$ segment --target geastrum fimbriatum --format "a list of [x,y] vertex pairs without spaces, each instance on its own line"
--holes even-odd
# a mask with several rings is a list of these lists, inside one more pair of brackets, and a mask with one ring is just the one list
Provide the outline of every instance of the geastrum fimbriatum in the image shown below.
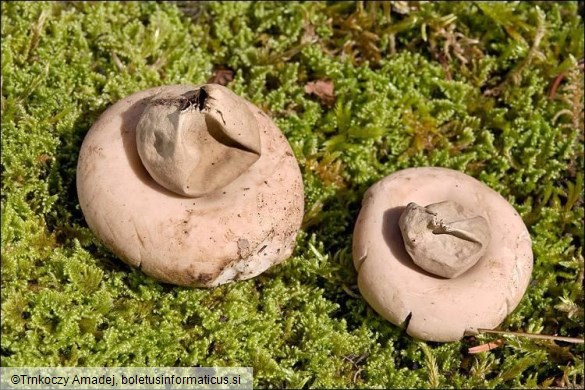
[[299,168],[285,137],[267,115],[255,106],[223,86],[208,83],[204,85],[176,85],[153,88],[130,95],[106,110],[86,135],[80,152],[77,171],[77,187],[80,204],[88,225],[101,241],[125,262],[162,281],[185,286],[213,287],[231,281],[251,278],[289,257],[302,219],[304,206],[303,187]]

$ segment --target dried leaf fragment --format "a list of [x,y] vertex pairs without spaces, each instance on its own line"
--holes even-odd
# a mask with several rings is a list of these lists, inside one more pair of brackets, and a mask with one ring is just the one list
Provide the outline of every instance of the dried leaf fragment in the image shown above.
[[310,95],[314,95],[318,97],[323,103],[329,106],[333,104],[335,100],[334,85],[331,80],[319,80],[308,82],[305,86],[305,92]]
[[211,78],[206,82],[209,83],[213,83],[225,86],[230,82],[232,81],[234,77],[234,73],[232,70],[225,68],[219,68],[215,69],[213,74]]
[[504,344],[504,340],[502,339],[497,339],[497,340],[483,344],[470,348],[469,347],[468,353],[470,354],[474,354],[491,350],[499,347]]

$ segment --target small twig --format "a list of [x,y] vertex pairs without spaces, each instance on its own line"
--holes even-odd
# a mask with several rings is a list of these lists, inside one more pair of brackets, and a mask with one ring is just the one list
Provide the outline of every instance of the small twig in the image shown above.
[[342,289],[350,296],[354,298],[359,299],[361,298],[361,296],[353,292],[347,285],[343,284],[342,285]]
[[355,373],[353,376],[353,382],[356,383],[357,381],[357,379],[358,375],[364,370],[361,368],[359,368]]
[[468,353],[470,354],[474,354],[491,350],[499,347],[504,344],[504,340],[502,339],[497,339],[497,340],[476,346],[468,349]]
[[542,56],[538,49],[542,40],[546,34],[546,25],[545,16],[539,8],[538,11],[538,22],[533,43],[524,59],[510,71],[503,81],[496,87],[485,92],[485,95],[490,96],[499,96],[510,82],[515,85],[519,84],[521,78],[521,74],[523,70],[530,66],[534,58],[538,56]]
[[556,124],[556,122],[560,116],[565,115],[569,115],[572,119],[573,113],[571,110],[567,109],[563,109],[555,114],[556,115],[552,118],[551,123]]
[[[560,84],[565,77],[566,76],[566,72],[561,72],[554,80],[551,86],[549,93],[549,99],[552,100],[555,98],[557,90]],[[581,59],[577,64],[577,67],[584,68],[585,60],[585,59]]]
[[343,358],[349,362],[357,369],[353,376],[353,382],[355,383],[357,380],[358,375],[363,371],[363,368],[360,368],[358,365],[362,360],[368,356],[367,354],[363,354],[359,356],[357,360],[353,360],[356,356],[352,354],[353,355],[347,356],[343,356]]
[[116,53],[112,51],[111,54],[113,62],[120,72],[122,72],[125,70],[125,66],[119,58]]
[[38,19],[36,24],[32,28],[32,36],[30,40],[29,45],[25,54],[25,61],[31,60],[33,53],[37,47],[40,41],[41,35],[45,21],[49,15],[49,13],[47,10],[43,10],[40,15]]
[[508,331],[497,330],[483,329],[480,328],[476,331],[480,333],[496,334],[517,336],[537,339],[552,340],[561,341],[571,343],[579,344],[583,344],[585,340],[577,338],[560,336],[546,335],[537,334],[520,332]]

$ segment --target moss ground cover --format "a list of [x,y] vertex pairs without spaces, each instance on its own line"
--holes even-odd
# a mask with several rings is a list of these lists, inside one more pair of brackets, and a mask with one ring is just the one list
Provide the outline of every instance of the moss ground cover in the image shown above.
[[[444,344],[417,342],[373,312],[359,295],[351,257],[351,233],[364,191],[381,177],[406,167],[433,165],[457,169],[480,179],[508,199],[521,214],[531,233],[535,258],[533,278],[525,298],[500,328],[583,338],[583,145],[583,8],[577,3],[354,3],[350,2],[116,3],[2,2],[2,337],[0,353],[2,366],[192,366],[234,365],[254,367],[255,386],[264,387],[578,387],[583,385],[583,346],[506,336],[504,346],[481,354],[468,354],[467,347],[496,339],[488,334]],[[207,290],[181,288],[161,284],[122,264],[89,232],[79,208],[75,188],[77,154],[86,131],[106,107],[132,92],[162,84],[206,82],[217,69],[228,69],[234,76],[228,86],[268,112],[287,136],[301,167],[306,190],[306,215],[293,258],[255,279]],[[306,93],[305,85],[318,80],[334,86],[334,98]]]

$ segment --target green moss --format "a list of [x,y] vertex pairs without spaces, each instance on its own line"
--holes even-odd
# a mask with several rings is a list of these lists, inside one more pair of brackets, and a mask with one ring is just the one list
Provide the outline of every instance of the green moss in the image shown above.
[[[506,197],[522,215],[532,235],[535,264],[531,286],[517,309],[508,317],[501,328],[583,338],[583,130],[583,70],[576,65],[583,56],[583,20],[577,3],[417,3],[408,8],[402,4],[229,2],[190,3],[179,7],[169,3],[108,3],[2,2],[2,337],[0,354],[2,366],[187,366],[237,365],[254,367],[256,387],[475,387],[496,388],[583,384],[583,347],[508,337],[504,347],[477,355],[467,355],[466,346],[494,339],[486,336],[443,344],[418,342],[379,317],[359,295],[351,257],[351,234],[364,191],[381,177],[406,167],[434,165],[458,169],[480,179]],[[285,133],[301,166],[306,194],[306,215],[294,257],[253,280],[230,284],[211,290],[193,290],[161,284],[122,264],[89,232],[79,208],[75,188],[75,171],[79,147],[90,126],[107,106],[132,92],[162,84],[205,82],[220,65],[235,71],[230,87],[267,111]],[[304,92],[306,82],[327,78],[334,83],[336,99],[331,107]],[[558,75],[565,75],[553,96],[551,86]]]

